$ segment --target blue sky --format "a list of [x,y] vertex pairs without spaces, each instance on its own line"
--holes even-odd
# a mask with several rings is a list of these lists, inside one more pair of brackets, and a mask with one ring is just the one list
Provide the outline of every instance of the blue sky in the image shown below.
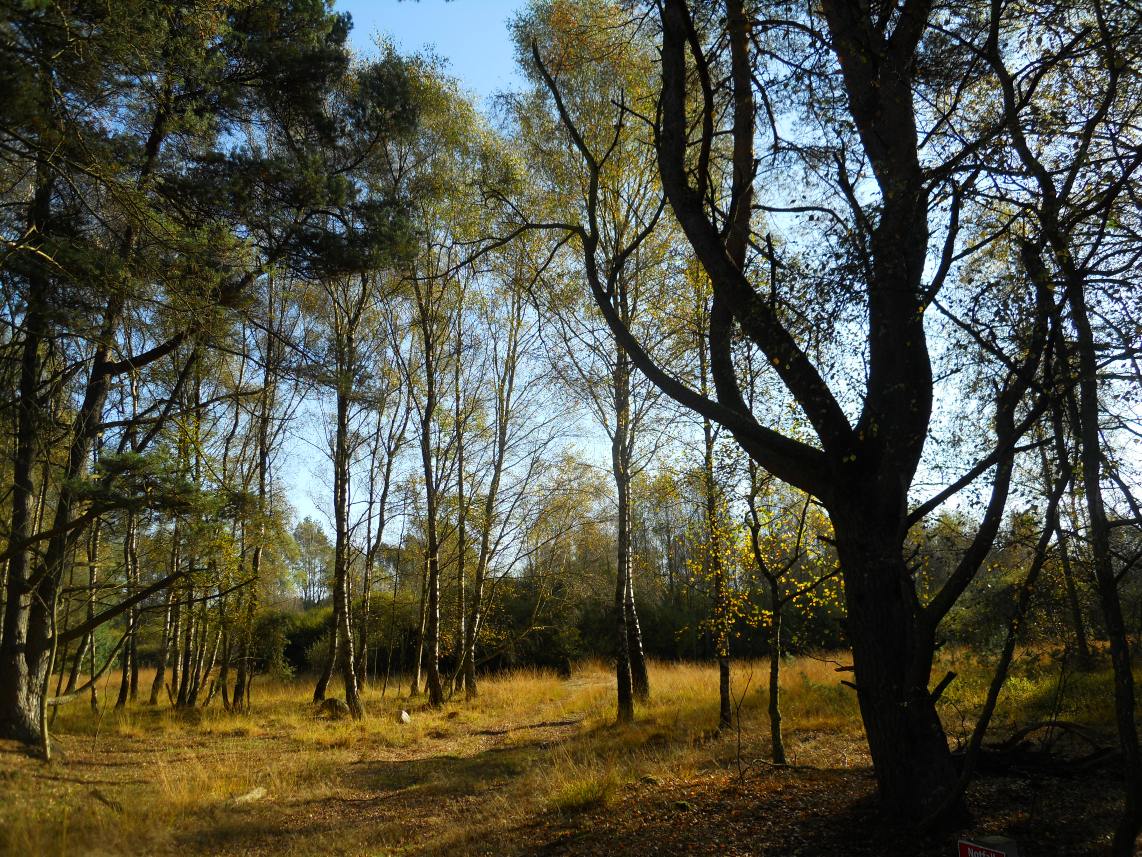
[[509,87],[517,80],[513,48],[509,40],[507,21],[527,4],[525,0],[370,0],[336,0],[335,9],[351,13],[354,24],[350,39],[357,50],[366,53],[372,50],[377,34],[388,34],[403,53],[413,53],[429,46],[449,61],[449,71],[469,90],[482,98]]

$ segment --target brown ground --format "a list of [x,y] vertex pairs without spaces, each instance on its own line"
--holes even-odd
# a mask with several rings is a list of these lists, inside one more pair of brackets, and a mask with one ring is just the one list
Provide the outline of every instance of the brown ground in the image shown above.
[[[743,784],[734,774],[711,774],[689,782],[641,788],[617,806],[582,816],[552,836],[550,828],[538,836],[548,841],[526,848],[526,853],[550,855],[630,854],[655,855],[700,854],[739,855],[820,855],[953,857],[957,834],[922,837],[885,823],[877,809],[871,770],[767,769],[748,774]],[[1120,797],[1112,782],[1003,779],[982,780],[969,793],[975,824],[965,833],[985,835],[995,830],[1016,838],[1022,857],[1074,857],[1105,853]]]
[[[709,720],[704,708],[690,708],[692,675],[661,669],[659,702],[642,713],[640,725],[620,729],[609,725],[609,686],[601,674],[567,683],[543,676],[489,688],[477,711],[460,703],[437,713],[413,707],[413,725],[396,726],[394,703],[374,703],[366,724],[329,724],[283,713],[285,693],[245,720],[218,712],[189,720],[166,712],[142,711],[92,727],[79,712],[59,727],[57,761],[48,767],[12,743],[0,743],[0,852],[29,857],[38,854],[185,854],[264,855],[318,854],[655,855],[955,855],[955,834],[922,839],[887,824],[876,810],[875,787],[859,735],[821,722],[810,729],[790,729],[788,748],[797,765],[779,769],[765,761],[761,696],[744,718],[741,772],[735,735],[716,737],[696,727]],[[1103,854],[1119,803],[1117,782],[1105,773],[1078,779],[1018,776],[982,778],[968,792],[976,834],[1002,833],[1017,838],[1023,857]],[[289,711],[309,711],[291,701]]]

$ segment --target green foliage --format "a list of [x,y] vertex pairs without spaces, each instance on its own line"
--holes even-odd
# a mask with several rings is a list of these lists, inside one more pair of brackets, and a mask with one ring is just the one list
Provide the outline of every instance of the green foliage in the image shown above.
[[260,671],[275,679],[284,680],[294,675],[295,667],[287,658],[285,649],[290,641],[290,633],[296,629],[295,618],[290,614],[282,612],[265,612],[258,616],[254,629],[255,644],[251,654],[260,661]]
[[311,672],[322,667],[328,651],[328,635],[331,619],[331,610],[327,608],[318,608],[313,610],[301,611],[282,609],[265,609],[256,617],[254,638],[256,642],[253,653],[259,661],[261,670],[277,676],[285,677],[302,672]]

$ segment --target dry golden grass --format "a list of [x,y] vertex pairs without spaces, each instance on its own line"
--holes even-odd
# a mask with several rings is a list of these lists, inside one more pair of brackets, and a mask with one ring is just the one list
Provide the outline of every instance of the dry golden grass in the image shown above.
[[[733,695],[740,706],[740,758],[737,729],[717,735],[717,673],[713,665],[652,664],[650,702],[637,707],[635,724],[614,726],[614,679],[606,664],[584,664],[570,681],[529,669],[483,680],[477,702],[452,701],[434,712],[419,698],[368,688],[363,722],[316,720],[309,681],[276,682],[258,679],[249,714],[229,714],[218,703],[189,715],[139,704],[95,715],[83,700],[62,708],[55,725],[57,760],[46,766],[8,743],[0,769],[0,852],[28,857],[43,854],[365,854],[513,852],[568,816],[613,802],[641,784],[684,783],[706,772],[763,764],[768,757],[767,662],[734,663]],[[784,664],[782,686],[787,750],[792,764],[834,768],[867,765],[854,692],[840,684],[834,659],[797,658]],[[1022,661],[999,715],[1000,722],[1027,721],[1031,711],[1055,704],[1048,663],[1030,656]],[[944,656],[962,676],[947,692],[944,714],[952,734],[981,697],[987,676],[963,654]],[[1079,707],[1106,693],[1105,675],[1073,680]],[[402,707],[413,714],[407,725],[396,719]]]

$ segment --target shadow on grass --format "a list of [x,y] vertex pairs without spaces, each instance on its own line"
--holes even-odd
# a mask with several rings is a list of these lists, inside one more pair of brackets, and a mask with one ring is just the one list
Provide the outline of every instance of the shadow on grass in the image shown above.
[[380,798],[386,794],[414,789],[427,796],[451,797],[476,794],[519,777],[539,763],[536,758],[542,741],[506,747],[491,748],[471,756],[445,755],[419,759],[398,761],[361,761],[348,766],[343,773],[342,784],[348,789],[378,792]]
[[590,855],[599,853],[654,855],[706,853],[792,857],[799,855],[845,855],[849,857],[944,857],[955,853],[959,837],[1000,833],[1014,837],[1023,853],[1047,857],[1091,857],[1105,853],[1116,818],[1118,794],[1114,785],[1098,778],[1037,780],[1022,778],[985,778],[974,782],[967,793],[974,817],[966,829],[924,835],[886,814],[877,796],[874,777],[869,769],[769,769],[741,781],[727,776],[697,789],[690,787],[644,792],[599,814],[585,815],[571,828],[520,852],[529,855]]
[[[542,791],[549,772],[570,759],[591,759],[602,752],[609,767],[668,752],[660,730],[604,725],[571,731],[579,722],[539,724],[549,730],[506,746],[493,746],[469,755],[443,754],[403,760],[364,759],[347,763],[333,771],[332,794],[324,787],[319,794],[272,794],[267,800],[246,806],[217,805],[195,812],[194,827],[175,835],[176,845],[198,852],[260,854],[356,853],[354,849],[400,849],[401,853],[488,853],[488,845],[497,845],[497,853],[514,853],[526,844],[517,837],[523,834],[531,844],[544,838],[548,829],[564,826],[569,814],[559,810]],[[508,730],[478,730],[475,734],[521,733],[528,727]],[[505,802],[522,812],[501,812]],[[564,730],[553,736],[551,726]]]

